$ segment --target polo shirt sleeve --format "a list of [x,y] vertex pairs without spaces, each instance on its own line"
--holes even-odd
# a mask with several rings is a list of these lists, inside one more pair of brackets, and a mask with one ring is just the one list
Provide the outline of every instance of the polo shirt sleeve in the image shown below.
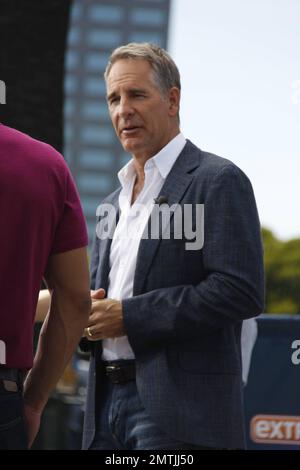
[[73,179],[67,167],[65,167],[66,174],[65,185],[65,197],[60,220],[56,229],[52,246],[51,255],[56,254],[87,246],[88,244],[88,238],[86,224],[78,193]]

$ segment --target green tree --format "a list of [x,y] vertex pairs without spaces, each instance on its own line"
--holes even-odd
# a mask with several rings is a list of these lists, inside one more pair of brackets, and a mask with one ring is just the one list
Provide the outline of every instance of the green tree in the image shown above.
[[277,239],[270,230],[264,228],[262,232],[265,252],[266,293],[266,312],[273,313],[300,314],[300,239],[293,239],[285,242]]

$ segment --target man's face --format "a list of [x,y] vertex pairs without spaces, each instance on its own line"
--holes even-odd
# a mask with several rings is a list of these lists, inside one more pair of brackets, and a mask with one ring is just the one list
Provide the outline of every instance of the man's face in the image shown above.
[[156,84],[150,64],[145,60],[122,59],[116,62],[111,69],[107,81],[107,93],[110,116],[117,135],[125,151],[130,153],[137,158],[145,160],[152,157],[172,139],[179,132],[177,118],[179,99],[179,90],[174,87],[164,96]]

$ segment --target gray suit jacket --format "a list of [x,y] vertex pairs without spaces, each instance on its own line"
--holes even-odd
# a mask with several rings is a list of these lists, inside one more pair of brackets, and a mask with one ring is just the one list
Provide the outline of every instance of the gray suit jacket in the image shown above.
[[[263,309],[264,293],[263,259],[259,220],[251,184],[245,174],[230,161],[202,151],[188,140],[166,180],[160,194],[168,198],[168,204],[204,204],[204,244],[201,250],[194,251],[186,250],[184,239],[142,239],[140,243],[134,281],[133,297],[123,300],[125,329],[136,357],[137,376],[136,381],[141,400],[154,422],[171,437],[189,443],[224,448],[242,448],[244,444],[240,340],[241,322],[245,319],[260,314]],[[92,343],[87,405],[84,430],[84,448],[88,448],[94,436],[95,425],[96,385],[101,388],[101,375],[98,365],[101,355],[101,342]],[[96,237],[91,260],[92,288],[108,287],[110,239],[102,240]],[[119,189],[103,201],[118,207]],[[171,220],[171,233],[174,228]]]

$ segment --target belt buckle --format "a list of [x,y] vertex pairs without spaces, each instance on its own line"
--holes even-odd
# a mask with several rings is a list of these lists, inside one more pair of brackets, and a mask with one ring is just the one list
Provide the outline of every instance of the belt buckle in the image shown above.
[[15,381],[9,380],[8,380],[2,379],[3,385],[6,391],[13,392],[17,392],[18,390],[18,385]]
[[121,369],[122,368],[118,365],[107,365],[106,368],[106,372],[110,373],[116,371],[120,371]]
[[7,392],[18,392],[19,389],[18,384],[17,382],[12,380],[0,378],[0,388],[6,391]]
[[[124,378],[124,375],[122,369],[119,365],[110,365],[106,366],[106,375],[111,379],[112,383],[121,383]],[[117,378],[118,374],[120,376]]]

